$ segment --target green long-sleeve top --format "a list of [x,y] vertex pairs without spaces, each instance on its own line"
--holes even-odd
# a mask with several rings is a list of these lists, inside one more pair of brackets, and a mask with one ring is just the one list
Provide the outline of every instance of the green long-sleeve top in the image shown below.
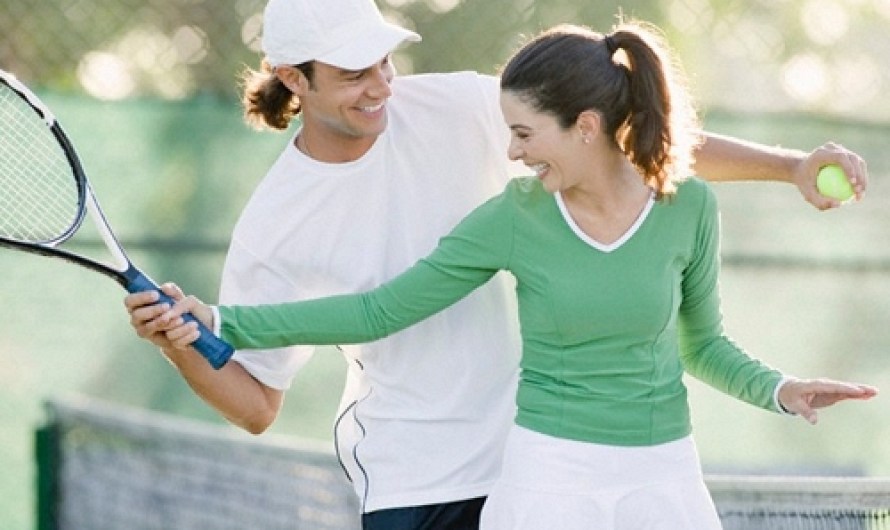
[[237,348],[266,348],[297,344],[346,344],[372,341],[401,330],[457,302],[502,269],[515,276],[523,348],[517,402],[516,424],[552,436],[597,443],[631,446],[650,445],[678,439],[691,433],[687,394],[682,379],[683,371],[734,397],[766,409],[774,410],[773,393],[782,375],[749,356],[723,334],[718,287],[719,259],[719,216],[714,194],[704,182],[693,178],[682,183],[675,197],[655,202],[632,234],[616,248],[605,252],[573,230],[554,196],[547,193],[536,179],[516,179],[499,195],[473,211],[426,257],[399,276],[369,292],[277,305],[220,307],[221,337]]

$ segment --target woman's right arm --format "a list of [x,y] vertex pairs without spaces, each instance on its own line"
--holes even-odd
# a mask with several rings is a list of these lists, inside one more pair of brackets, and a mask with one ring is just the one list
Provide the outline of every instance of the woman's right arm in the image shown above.
[[[513,212],[509,200],[501,195],[484,204],[469,215],[448,235],[442,238],[433,253],[387,283],[365,293],[335,296],[291,303],[243,306],[219,306],[220,336],[238,350],[276,348],[294,345],[356,344],[380,339],[425,319],[457,302],[488,281],[498,271],[507,267],[512,250],[513,234]],[[162,317],[170,323],[166,334],[178,347],[191,343],[197,336],[193,325],[182,326],[179,315],[188,310],[200,319],[208,317],[208,309],[192,298],[188,298]]]

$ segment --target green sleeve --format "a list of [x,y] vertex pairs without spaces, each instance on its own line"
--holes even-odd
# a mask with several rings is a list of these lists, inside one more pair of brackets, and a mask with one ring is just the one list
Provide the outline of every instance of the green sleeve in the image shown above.
[[683,297],[679,315],[681,359],[687,372],[718,390],[751,404],[772,411],[776,410],[773,394],[782,377],[781,373],[750,357],[724,334],[720,304],[718,277],[719,273],[719,248],[720,228],[716,199],[710,189],[706,187],[700,211],[701,215],[693,258],[685,271],[682,286]]
[[373,290],[361,294],[341,295],[300,302],[255,306],[220,306],[221,336],[237,349],[258,349],[297,345],[354,344],[380,339],[418,322],[452,305],[489,280],[499,270],[505,268],[512,246],[512,212],[502,195],[482,205],[468,216],[448,235],[441,239],[437,248],[429,255],[395,278]]

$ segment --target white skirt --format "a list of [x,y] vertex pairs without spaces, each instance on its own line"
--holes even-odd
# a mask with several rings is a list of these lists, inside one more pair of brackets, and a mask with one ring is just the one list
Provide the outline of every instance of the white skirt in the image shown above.
[[480,530],[721,530],[721,525],[714,506],[703,480],[698,454],[691,436],[676,441],[649,447],[621,447],[567,440],[544,435],[515,425],[509,435],[504,456],[502,475],[496,483],[483,508]]

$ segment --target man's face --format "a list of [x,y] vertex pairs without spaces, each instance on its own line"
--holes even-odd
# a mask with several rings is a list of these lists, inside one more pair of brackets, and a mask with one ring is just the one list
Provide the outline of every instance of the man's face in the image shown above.
[[387,120],[385,103],[392,94],[390,84],[394,75],[394,71],[388,56],[369,67],[361,70],[347,70],[315,61],[312,84],[303,83],[299,95],[302,109],[304,128],[321,141],[372,141],[385,130]]

